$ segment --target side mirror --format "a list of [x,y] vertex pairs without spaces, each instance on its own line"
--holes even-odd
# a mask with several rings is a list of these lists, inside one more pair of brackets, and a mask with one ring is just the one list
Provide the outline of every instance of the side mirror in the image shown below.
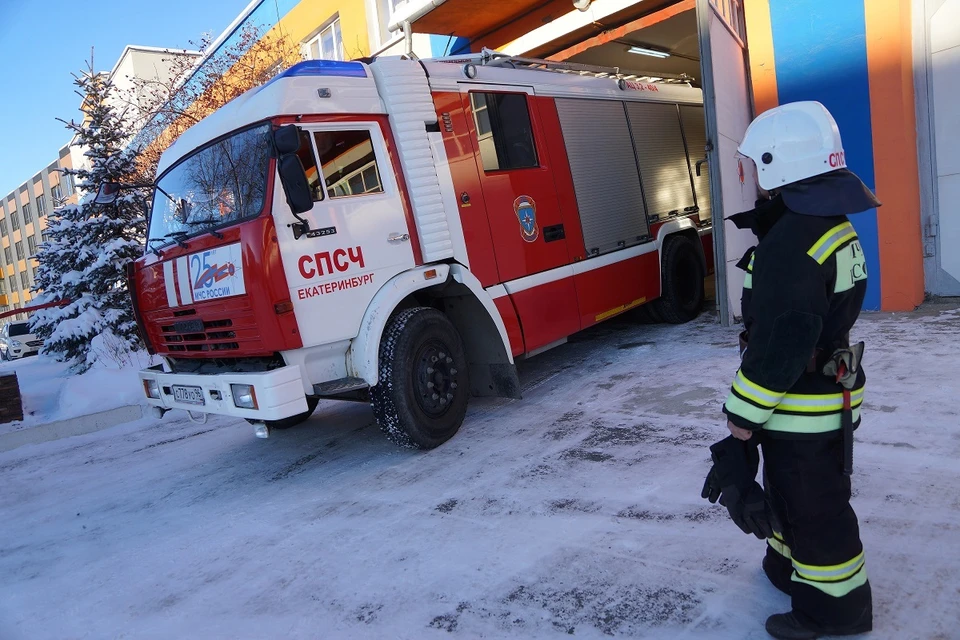
[[273,137],[277,154],[281,157],[288,154],[294,154],[299,150],[300,144],[300,132],[298,126],[290,124],[280,127],[274,131]]
[[298,156],[291,154],[280,155],[278,162],[278,171],[288,204],[295,215],[309,211],[313,208],[313,200],[305,171]]
[[119,183],[108,182],[100,185],[97,195],[94,200],[95,204],[107,205],[115,202],[122,187]]

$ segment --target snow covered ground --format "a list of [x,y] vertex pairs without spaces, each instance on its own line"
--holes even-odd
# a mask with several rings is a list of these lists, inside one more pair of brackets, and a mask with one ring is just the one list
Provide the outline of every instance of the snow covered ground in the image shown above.
[[[622,320],[598,328],[523,365],[524,401],[476,401],[461,432],[447,444],[429,453],[397,450],[381,436],[366,405],[324,403],[306,425],[259,441],[245,422],[217,418],[202,426],[173,415],[0,454],[0,639],[137,638],[492,638],[615,637],[689,639],[762,639],[765,616],[788,608],[788,600],[767,583],[759,568],[764,543],[740,533],[721,507],[699,499],[711,443],[726,435],[719,409],[737,364],[736,329],[723,329],[706,317],[682,327],[634,325]],[[867,340],[868,393],[855,455],[854,504],[861,521],[875,603],[875,639],[960,638],[960,419],[960,312],[935,310],[914,314],[865,316],[853,336]]]
[[151,365],[151,359],[145,353],[130,355],[130,362],[120,364],[105,355],[95,367],[83,375],[75,376],[69,375],[66,364],[47,356],[33,356],[9,362],[0,361],[0,375],[9,371],[16,372],[22,400],[24,420],[12,423],[0,424],[0,434],[15,430],[89,414],[143,402],[143,391],[136,371]]

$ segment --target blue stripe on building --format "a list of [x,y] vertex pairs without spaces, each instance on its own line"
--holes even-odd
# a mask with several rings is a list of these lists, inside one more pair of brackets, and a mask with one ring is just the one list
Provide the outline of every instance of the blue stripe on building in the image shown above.
[[439,57],[451,55],[458,55],[470,52],[470,43],[467,38],[439,35],[430,35],[431,57]]
[[[840,129],[849,169],[857,174],[868,187],[875,191],[875,183],[864,7],[863,0],[769,0],[779,98],[780,104],[805,100],[820,101],[833,115]],[[864,309],[879,310],[881,302],[879,244],[876,209],[851,216],[866,255],[869,278]]]

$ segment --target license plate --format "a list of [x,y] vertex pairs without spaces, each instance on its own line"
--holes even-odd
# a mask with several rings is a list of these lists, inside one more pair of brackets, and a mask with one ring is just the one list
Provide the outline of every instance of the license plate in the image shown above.
[[195,386],[182,386],[174,385],[172,388],[174,397],[176,401],[189,404],[200,405],[205,404],[202,388]]
[[189,320],[183,321],[175,322],[173,326],[175,332],[180,334],[203,333],[205,328],[203,320]]

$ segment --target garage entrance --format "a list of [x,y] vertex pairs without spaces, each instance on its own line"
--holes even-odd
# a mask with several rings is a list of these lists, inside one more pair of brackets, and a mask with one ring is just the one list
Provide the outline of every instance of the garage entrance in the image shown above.
[[754,239],[750,231],[740,231],[724,218],[753,207],[758,194],[754,175],[743,170],[734,152],[753,116],[747,57],[746,31],[742,0],[578,0],[571,5],[571,0],[510,0],[478,6],[470,0],[421,0],[399,17],[396,26],[427,33],[448,34],[469,39],[473,52],[487,48],[513,56],[601,66],[631,77],[687,82],[703,90],[704,110],[685,113],[683,127],[691,157],[697,168],[694,184],[701,217],[712,219],[716,273],[714,295],[721,322],[728,325],[738,320],[744,272],[735,266]]
[[953,249],[960,241],[960,150],[956,142],[960,129],[960,11],[960,0],[915,0],[915,41],[921,49],[925,63],[916,67],[919,107],[918,111],[921,139],[920,156],[921,180],[924,184],[924,249],[927,290],[940,296],[960,296],[960,253]]

